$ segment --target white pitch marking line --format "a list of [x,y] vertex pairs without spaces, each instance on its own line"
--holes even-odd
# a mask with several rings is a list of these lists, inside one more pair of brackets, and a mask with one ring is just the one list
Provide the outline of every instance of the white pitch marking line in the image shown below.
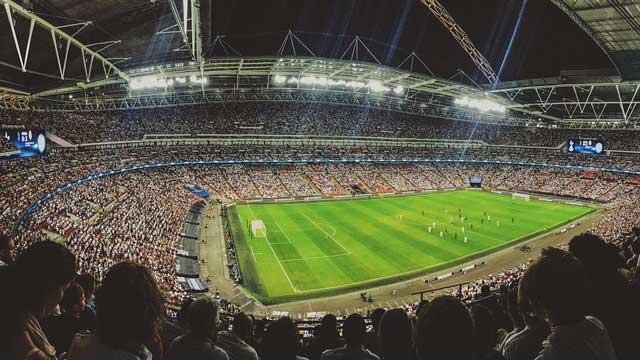
[[249,245],[251,253],[252,253],[254,260],[256,264],[258,263],[256,255],[252,247],[252,246]]
[[346,251],[348,253],[345,255],[351,254],[351,252],[341,244],[331,235],[330,235],[324,230],[315,222],[305,214],[303,213],[300,214],[303,216],[310,222],[315,226],[323,233],[326,235],[342,248],[342,249]]
[[284,231],[281,227],[278,222],[274,220],[274,222],[281,232],[286,238],[288,241],[288,243],[292,244],[293,242]]
[[351,254],[335,254],[333,255],[329,255],[310,257],[302,258],[290,259],[280,260],[284,262],[301,261],[317,259],[332,258],[334,257],[347,256]]
[[[295,293],[299,292],[299,290],[295,288],[290,278],[283,265],[269,241],[268,237],[265,233],[265,238],[270,248],[280,267],[294,292]],[[251,212],[254,219],[258,219],[257,218],[254,213],[250,206],[249,204],[248,207]]]

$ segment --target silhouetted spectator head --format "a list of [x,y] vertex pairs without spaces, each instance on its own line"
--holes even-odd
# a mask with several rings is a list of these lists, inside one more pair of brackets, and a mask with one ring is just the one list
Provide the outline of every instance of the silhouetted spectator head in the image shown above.
[[498,328],[495,319],[488,308],[480,304],[476,304],[471,307],[470,312],[474,326],[474,346],[477,358],[482,358],[493,349],[494,349],[497,344],[497,332]]
[[8,236],[4,234],[0,234],[0,261],[6,264],[11,264],[13,259],[14,254],[15,244],[13,240]]
[[486,297],[490,295],[491,293],[491,288],[489,285],[485,284],[481,286],[481,288],[480,292],[479,297]]
[[76,275],[76,258],[65,246],[51,241],[39,241],[30,246],[16,258],[15,267],[19,289],[15,294],[20,297],[19,305],[37,317],[41,317],[51,313],[62,300],[64,292]]
[[412,324],[406,312],[403,309],[397,308],[386,311],[380,323],[378,334],[378,341],[382,359],[398,360],[410,359],[411,350],[413,349],[412,342],[413,335]]
[[252,335],[253,325],[253,320],[245,313],[241,312],[234,316],[233,324],[233,328],[232,330],[235,334],[246,342],[250,340]]
[[366,329],[366,325],[364,319],[361,315],[357,314],[351,314],[346,319],[343,324],[343,336],[348,346],[357,347],[361,346],[365,343]]
[[219,321],[219,304],[207,298],[201,298],[194,301],[189,308],[188,318],[189,330],[194,335],[203,338],[209,337],[215,334],[214,332],[217,328],[217,325]]
[[65,289],[64,295],[60,303],[60,306],[63,311],[70,314],[75,317],[79,317],[81,313],[84,309],[85,303],[85,297],[83,288],[78,284],[76,282],[72,282],[66,290]]
[[261,360],[294,360],[297,358],[298,348],[298,332],[295,324],[289,317],[283,317],[273,322],[267,327],[263,342],[263,350]]
[[190,297],[187,297],[182,303],[179,310],[177,311],[176,315],[176,319],[179,325],[184,328],[186,329],[188,326],[188,317],[189,309],[194,300]]
[[320,331],[320,335],[324,337],[331,337],[335,338],[340,337],[337,328],[337,319],[335,315],[331,314],[327,314],[321,319]]
[[381,308],[376,308],[371,312],[370,316],[374,331],[377,331],[381,320],[386,311],[385,309]]
[[569,243],[569,250],[576,258],[580,260],[588,272],[595,275],[605,272],[616,272],[619,262],[617,251],[615,248],[613,249],[599,236],[589,233],[583,233],[572,238]]
[[122,262],[112,266],[107,272],[103,279],[101,286],[97,289],[95,299],[97,318],[96,332],[101,342],[115,348],[121,348],[132,343],[143,344],[152,340],[157,331],[159,323],[165,312],[162,295],[153,276],[146,267],[132,262]]
[[418,357],[421,360],[441,359],[454,360],[469,360],[473,358],[473,324],[469,313],[460,300],[452,296],[439,296],[423,307],[419,315],[416,331],[415,343]]
[[83,288],[85,299],[87,303],[91,303],[95,292],[96,284],[96,279],[92,274],[84,273],[77,276],[75,282]]
[[567,323],[579,321],[585,317],[585,300],[587,296],[587,282],[586,273],[581,262],[570,253],[554,248],[544,248],[540,257],[531,264],[520,280],[518,297],[520,302],[528,301],[533,309],[542,313],[555,325],[561,325]]

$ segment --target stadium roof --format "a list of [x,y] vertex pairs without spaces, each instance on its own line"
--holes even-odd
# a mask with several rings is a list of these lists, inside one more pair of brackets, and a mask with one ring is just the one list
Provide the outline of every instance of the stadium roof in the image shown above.
[[[300,99],[307,101],[337,101],[387,107],[398,111],[413,112],[442,117],[446,115],[467,120],[537,125],[555,123],[574,127],[633,126],[638,122],[638,83],[629,80],[640,74],[640,44],[637,26],[640,0],[619,1],[551,0],[570,16],[608,53],[619,72],[577,78],[572,76],[508,82],[481,88],[462,72],[456,82],[436,77],[422,60],[413,52],[403,60],[380,61],[359,37],[341,39],[347,47],[339,50],[340,59],[320,58],[291,31],[285,37],[277,54],[269,56],[241,56],[221,35],[212,39],[212,6],[210,1],[186,0],[114,0],[94,1],[72,0],[0,0],[0,28],[12,30],[0,32],[0,43],[9,45],[0,52],[0,106],[18,108],[31,106],[64,110],[116,109],[220,101],[237,101],[250,98],[255,100]],[[508,109],[507,116],[488,115],[462,109],[452,115],[455,100],[463,97],[478,99],[489,98]],[[401,96],[392,92],[376,93],[366,86],[355,89],[327,85],[321,82],[377,82],[392,89],[399,87],[403,89]],[[139,80],[143,75],[171,82],[171,86],[160,89],[134,89],[130,80]],[[223,57],[211,57],[216,47],[224,51]],[[275,76],[285,77],[285,84],[274,83]],[[184,78],[195,77],[185,85],[175,81]]]
[[[111,110],[189,104],[242,101],[277,101],[327,103],[368,106],[427,116],[472,121],[527,125],[531,120],[520,113],[509,113],[505,109],[518,104],[508,99],[488,93],[482,89],[455,81],[409,71],[405,69],[348,59],[329,59],[316,57],[282,56],[278,57],[231,57],[206,60],[202,63],[188,62],[157,65],[125,71],[127,79],[117,78],[74,85],[33,94],[34,106],[41,109],[66,110]],[[474,100],[463,108],[455,104],[456,99],[466,99]],[[477,106],[494,108],[479,111]]]
[[640,80],[640,0],[551,0],[566,13],[586,32],[590,35],[609,56],[624,80]]

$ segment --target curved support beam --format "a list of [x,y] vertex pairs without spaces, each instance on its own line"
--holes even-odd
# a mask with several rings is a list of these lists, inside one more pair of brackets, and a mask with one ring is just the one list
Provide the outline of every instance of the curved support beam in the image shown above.
[[459,43],[461,47],[465,50],[477,67],[489,82],[493,84],[497,83],[499,80],[497,75],[486,58],[482,54],[475,46],[469,37],[459,25],[455,21],[443,6],[436,0],[420,0],[449,31],[452,35]]

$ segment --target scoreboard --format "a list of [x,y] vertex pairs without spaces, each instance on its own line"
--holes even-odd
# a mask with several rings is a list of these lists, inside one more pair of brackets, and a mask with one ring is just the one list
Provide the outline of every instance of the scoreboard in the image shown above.
[[569,153],[590,154],[600,154],[604,152],[604,144],[601,140],[595,139],[569,139],[567,143],[567,150]]
[[46,149],[46,134],[45,130],[39,129],[13,128],[0,128],[0,134],[7,140],[13,144],[19,151],[19,157],[25,157],[39,155],[44,153]]
[[469,182],[472,188],[473,187],[481,187],[483,178],[479,175],[470,175],[469,178]]

